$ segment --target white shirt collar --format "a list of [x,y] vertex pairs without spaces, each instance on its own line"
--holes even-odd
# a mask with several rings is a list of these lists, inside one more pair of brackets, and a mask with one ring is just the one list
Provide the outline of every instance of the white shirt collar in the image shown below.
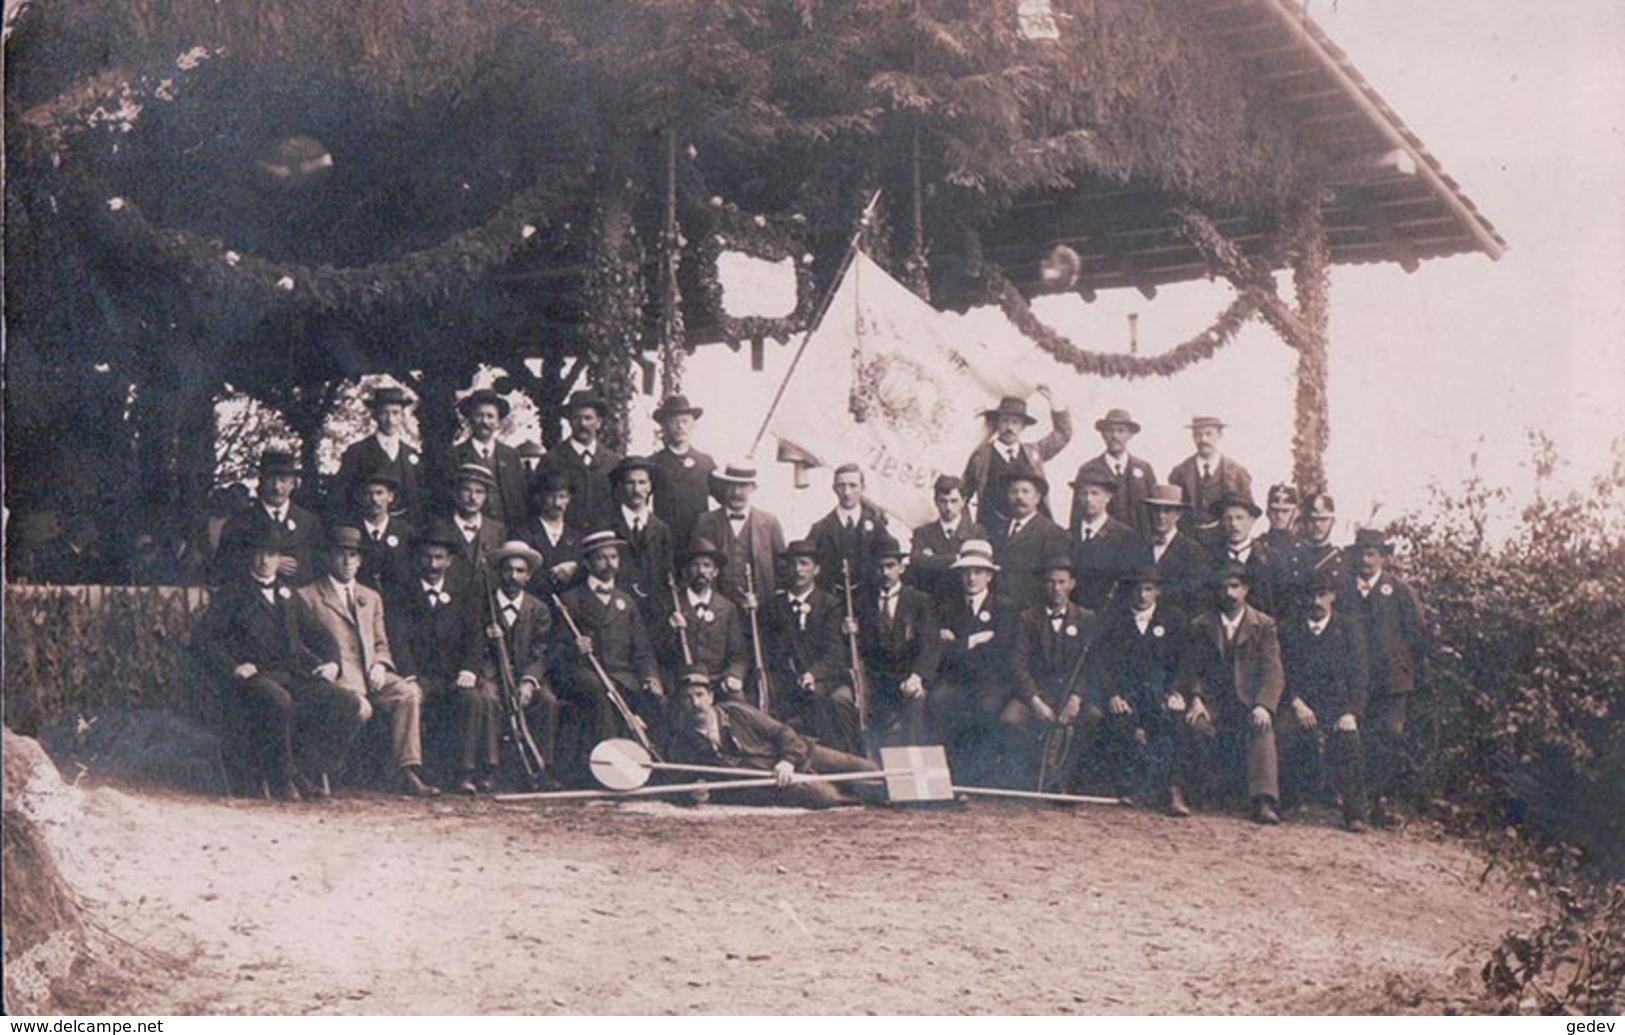
[[974,594],[969,595],[965,598],[971,606],[972,611],[976,612],[980,612],[985,603],[989,591],[984,589]]
[[647,526],[651,511],[647,509],[640,511],[635,511],[623,503],[621,509],[624,518],[629,529],[639,523]]
[[1086,530],[1090,533],[1091,537],[1099,534],[1103,529],[1109,519],[1109,513],[1103,513],[1092,521],[1085,522],[1080,526],[1080,530]]
[[613,581],[602,581],[595,576],[589,576],[587,580],[587,585],[593,592],[601,595],[612,593],[615,585]]
[[596,455],[599,451],[598,443],[595,441],[588,445],[584,445],[572,436],[568,441],[572,449],[576,452],[578,456],[585,456],[591,454]]
[[1330,618],[1330,614],[1324,619],[1317,621],[1313,619],[1308,620],[1307,625],[1312,634],[1317,636],[1322,634],[1329,624]]
[[1221,609],[1219,616],[1227,637],[1233,639],[1246,614],[1246,607],[1240,608],[1234,618],[1229,617]]
[[705,607],[709,607],[712,599],[712,591],[708,588],[702,596],[697,594],[693,588],[689,587],[686,591],[689,602],[694,608]]

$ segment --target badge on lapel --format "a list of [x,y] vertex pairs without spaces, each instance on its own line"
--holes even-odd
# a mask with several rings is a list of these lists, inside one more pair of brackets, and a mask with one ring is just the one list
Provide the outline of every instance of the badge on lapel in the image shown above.
[[691,457],[685,456],[682,461],[682,465],[686,468],[693,468],[695,465],[695,460]]
[[1069,624],[1065,627],[1065,632],[1068,637],[1076,637],[1078,634],[1078,626]]
[[1380,592],[1385,596],[1392,596],[1394,591],[1392,585],[1386,583],[1381,586]]
[[420,459],[418,453],[407,453],[407,459],[408,463],[415,466],[420,463]]
[[627,606],[625,600],[622,598],[617,597],[615,600],[615,606],[618,611],[625,611]]

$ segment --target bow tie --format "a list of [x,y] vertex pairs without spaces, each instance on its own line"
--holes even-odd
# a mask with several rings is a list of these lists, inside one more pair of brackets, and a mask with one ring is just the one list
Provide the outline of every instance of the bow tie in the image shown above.
[[792,598],[789,603],[793,611],[798,614],[803,614],[810,611],[810,603],[803,599],[798,599]]
[[705,621],[710,621],[714,616],[709,604],[699,604],[694,606],[694,611],[696,618]]
[[730,512],[727,517],[731,522],[740,523],[744,521],[746,517],[746,514],[741,512]]
[[471,536],[476,535],[479,531],[481,526],[479,523],[459,522],[459,526],[465,534]]
[[589,580],[589,586],[596,595],[607,601],[614,593],[614,583],[600,583],[594,580]]

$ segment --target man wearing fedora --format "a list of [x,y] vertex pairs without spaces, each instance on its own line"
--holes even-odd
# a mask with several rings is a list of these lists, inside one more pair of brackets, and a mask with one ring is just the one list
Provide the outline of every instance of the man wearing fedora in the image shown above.
[[933,487],[933,497],[938,519],[912,529],[912,551],[904,579],[928,595],[938,607],[960,592],[959,577],[951,569],[963,542],[974,539],[989,540],[985,529],[967,514],[962,479],[954,474],[938,475]]
[[553,623],[550,605],[527,590],[531,578],[542,566],[542,557],[521,540],[509,540],[491,555],[490,563],[497,580],[482,602],[484,645],[475,695],[459,695],[460,739],[458,793],[481,793],[493,790],[500,767],[500,735],[505,722],[504,689],[499,661],[505,661],[545,762],[552,763],[556,749],[560,703],[550,684],[548,669]]
[[1084,608],[1099,613],[1108,606],[1120,581],[1144,563],[1147,543],[1131,526],[1111,516],[1108,508],[1118,485],[1109,471],[1094,469],[1082,472],[1073,487],[1079,506],[1079,522],[1069,545],[1077,584],[1073,598]]
[[[695,538],[681,553],[682,580],[675,601],[664,587],[660,593],[660,622],[655,626],[657,646],[666,669],[671,672],[698,671],[706,674],[717,697],[727,700],[741,700],[752,659],[747,630],[747,618],[740,608],[716,588],[719,575],[728,562],[727,556],[707,539]],[[683,652],[686,641],[688,656]]]
[[1043,476],[1025,471],[1014,471],[1006,475],[1001,491],[1004,499],[1003,511],[1009,520],[993,525],[989,538],[1000,573],[996,580],[1000,594],[1021,608],[1042,602],[1043,593],[1039,571],[1041,563],[1047,558],[1069,552],[1066,533],[1039,510],[1041,501],[1048,495],[1048,484]]
[[323,538],[322,524],[315,514],[292,502],[291,497],[299,482],[300,470],[292,452],[268,448],[262,452],[259,464],[258,499],[247,508],[233,515],[221,529],[218,549],[215,556],[215,581],[223,582],[238,575],[245,567],[249,541],[262,541],[268,528],[277,528],[282,538],[281,574],[290,586],[302,586],[319,575],[315,561],[315,547]]
[[650,459],[633,455],[620,460],[610,476],[617,503],[608,526],[628,545],[620,582],[640,603],[646,620],[651,622],[669,610],[668,582],[674,571],[674,545],[670,530],[653,509],[653,468]]
[[1186,514],[1182,529],[1209,550],[1224,539],[1217,519],[1211,516],[1213,503],[1226,496],[1253,499],[1251,476],[1245,467],[1225,455],[1220,451],[1226,422],[1214,416],[1195,416],[1187,427],[1191,431],[1195,453],[1171,469],[1167,483],[1179,486],[1191,508]]
[[842,561],[848,565],[855,587],[861,590],[872,585],[876,558],[875,550],[880,540],[888,536],[886,515],[880,509],[864,498],[865,481],[862,469],[856,463],[842,463],[833,472],[832,488],[836,497],[836,507],[813,524],[806,538],[812,542],[819,555],[821,588],[839,594],[842,586]]
[[[1027,400],[1011,396],[1003,398],[997,407],[982,412],[989,437],[971,453],[963,478],[963,491],[967,500],[976,499],[978,521],[990,530],[1002,521],[1007,522],[1011,515],[1003,513],[1004,502],[998,494],[1006,476],[1017,471],[1043,476],[1045,463],[1061,452],[1071,441],[1073,430],[1070,410],[1056,407],[1048,385],[1038,385],[1036,390],[1050,406],[1053,426],[1049,434],[1035,442],[1022,441],[1022,433],[1038,422],[1028,412]],[[1045,516],[1052,516],[1047,498],[1039,505]]]
[[1042,601],[1023,610],[1018,618],[1012,669],[1014,680],[1013,692],[998,714],[1004,768],[1012,788],[1046,790],[1064,789],[1069,782],[1070,759],[1058,756],[1050,761],[1059,770],[1052,781],[1046,773],[1044,788],[1038,786],[1045,740],[1052,729],[1070,727],[1080,719],[1095,674],[1085,671],[1101,624],[1095,613],[1071,601],[1075,585],[1072,557],[1064,549],[1034,564],[1034,571],[1041,584]]
[[413,524],[422,520],[420,510],[424,474],[422,453],[404,438],[406,412],[413,400],[407,391],[395,385],[381,385],[374,389],[365,401],[375,423],[375,432],[347,446],[342,455],[339,468],[330,485],[329,499],[337,517],[347,516],[341,512],[351,506],[363,478],[380,472],[392,477],[397,488],[393,508]]
[[573,587],[585,578],[580,551],[580,535],[567,519],[574,492],[570,482],[561,472],[540,472],[532,485],[534,516],[515,534],[538,552],[542,559],[541,567],[533,576],[532,591],[544,595],[548,592],[561,593]]
[[636,601],[618,584],[626,543],[608,528],[587,533],[580,542],[586,579],[558,596],[564,613],[580,632],[571,636],[567,620],[554,640],[552,666],[554,685],[564,710],[559,749],[563,770],[584,783],[588,775],[587,762],[592,749],[599,741],[628,735],[590,659],[594,658],[657,743],[664,737],[662,718],[664,690],[649,632]]
[[960,580],[960,591],[942,606],[940,634],[943,646],[936,684],[928,689],[927,719],[935,739],[947,747],[950,761],[964,782],[1001,778],[996,766],[996,729],[998,716],[1010,695],[1011,664],[1020,607],[993,589],[994,576],[1000,571],[989,542],[973,539],[963,544],[952,568]]
[[665,399],[652,415],[660,428],[663,447],[650,457],[654,483],[654,506],[656,514],[670,527],[674,544],[687,545],[693,536],[695,522],[711,505],[709,477],[716,468],[714,458],[692,447],[692,436],[695,423],[703,416],[703,408],[691,405],[686,395],[676,394]]
[[892,744],[923,744],[927,735],[925,710],[928,690],[936,678],[942,647],[936,608],[928,594],[903,582],[907,553],[893,537],[886,535],[875,545],[875,569],[870,590],[859,599],[860,648],[869,681],[871,726]]
[[355,513],[347,520],[362,529],[364,545],[363,564],[358,580],[389,598],[395,585],[409,583],[413,573],[411,546],[414,533],[411,523],[393,512],[400,483],[390,471],[379,469],[361,475],[355,487],[357,497]]
[[1343,583],[1335,607],[1351,618],[1360,631],[1367,653],[1369,699],[1364,734],[1371,794],[1371,822],[1386,829],[1400,824],[1391,799],[1409,779],[1411,767],[1404,741],[1410,696],[1415,691],[1417,671],[1433,640],[1421,603],[1412,588],[1388,570],[1392,547],[1378,529],[1359,529],[1349,550],[1351,568]]
[[196,637],[203,657],[221,684],[228,761],[247,764],[249,778],[279,799],[298,801],[302,796],[298,786],[302,779],[319,794],[325,789],[324,775],[336,769],[361,723],[361,705],[353,695],[328,680],[312,675],[320,660],[301,644],[292,604],[293,589],[281,573],[285,535],[280,527],[268,524],[244,534],[244,567],[215,592]]
[[467,426],[469,435],[450,449],[446,469],[455,480],[464,465],[475,463],[482,465],[490,472],[493,484],[485,504],[485,513],[510,528],[520,526],[526,521],[527,481],[524,465],[516,449],[497,439],[497,432],[512,410],[508,401],[490,388],[482,388],[472,392],[458,402],[457,409]]
[[1208,551],[1179,529],[1187,506],[1182,489],[1173,485],[1155,485],[1141,504],[1148,513],[1152,531],[1149,540],[1149,563],[1160,577],[1159,598],[1189,616],[1195,612],[1207,591],[1206,582],[1210,570]]
[[765,606],[762,619],[765,658],[773,680],[777,707],[782,707],[783,715],[798,731],[842,751],[860,751],[857,708],[850,671],[843,602],[818,586],[819,564],[817,547],[804,539],[791,543],[783,553],[788,582]]
[[569,481],[573,493],[569,519],[579,532],[609,528],[615,507],[612,491],[611,473],[621,461],[621,457],[601,441],[600,435],[608,414],[608,407],[604,400],[591,391],[582,390],[571,394],[566,406],[571,433],[569,438],[552,449],[540,462],[537,473],[554,472]]
[[[1141,505],[1157,481],[1155,471],[1148,462],[1128,452],[1128,443],[1142,428],[1125,408],[1112,408],[1093,425],[1105,444],[1105,452],[1081,464],[1073,483],[1075,487],[1087,475],[1098,481],[1109,475],[1115,486],[1107,511],[1112,517],[1132,527],[1144,538],[1149,538],[1151,533],[1149,514]],[[1081,522],[1081,502],[1075,490],[1068,529],[1075,532]]]
[[1220,792],[1230,798],[1238,787],[1244,787],[1254,821],[1266,825],[1278,825],[1279,782],[1274,717],[1285,688],[1275,621],[1249,604],[1249,573],[1244,565],[1228,561],[1215,572],[1214,607],[1195,617],[1189,634],[1190,659],[1176,691],[1187,702],[1186,723],[1203,732],[1212,730],[1217,739]]
[[383,601],[376,592],[356,581],[362,557],[362,532],[353,526],[337,526],[327,534],[322,551],[326,574],[300,589],[294,596],[297,624],[303,646],[320,661],[309,675],[335,683],[362,701],[361,721],[369,721],[375,708],[388,714],[391,731],[391,755],[403,793],[423,798],[439,792],[421,779],[421,688],[415,680],[402,677],[396,667],[385,624]]
[[1248,605],[1273,617],[1278,614],[1277,594],[1275,588],[1277,566],[1269,549],[1262,540],[1253,536],[1256,521],[1262,512],[1250,496],[1225,495],[1214,502],[1209,510],[1219,520],[1221,540],[1210,551],[1209,564],[1216,572],[1228,564],[1240,565],[1246,572],[1249,586]]
[[477,578],[484,571],[488,557],[508,539],[507,528],[500,520],[489,516],[488,500],[496,490],[496,481],[486,466],[475,461],[461,465],[454,474],[452,523],[459,533],[462,544],[456,569],[458,578]]
[[749,462],[734,462],[711,474],[709,480],[711,493],[722,505],[699,516],[694,525],[694,536],[706,539],[722,550],[728,559],[721,578],[721,589],[738,603],[744,604],[747,591],[746,565],[751,566],[757,599],[765,606],[778,587],[776,565],[785,548],[784,534],[778,518],[754,506],[753,498],[757,485],[757,469]]

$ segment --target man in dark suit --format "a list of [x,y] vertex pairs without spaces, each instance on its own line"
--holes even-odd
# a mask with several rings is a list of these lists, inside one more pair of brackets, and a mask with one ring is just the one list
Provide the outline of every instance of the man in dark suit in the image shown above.
[[752,501],[757,485],[756,468],[748,463],[731,463],[710,476],[711,492],[723,505],[699,516],[694,525],[694,537],[707,539],[724,552],[728,560],[721,577],[720,588],[736,602],[744,605],[747,592],[747,565],[754,583],[757,601],[770,600],[778,588],[776,565],[785,548],[784,534],[778,518],[754,506]]
[[839,592],[842,585],[843,561],[847,566],[855,586],[862,591],[872,585],[876,559],[875,550],[881,540],[888,537],[886,516],[879,508],[864,499],[865,480],[862,470],[857,464],[847,463],[835,468],[832,487],[837,500],[837,507],[813,524],[807,536],[818,552],[820,567],[820,587],[831,593]]
[[1189,704],[1177,686],[1189,631],[1188,619],[1182,611],[1162,599],[1163,576],[1153,567],[1136,572],[1125,585],[1124,600],[1110,611],[1093,654],[1094,693],[1089,710],[1091,719],[1099,723],[1101,752],[1117,786],[1163,806],[1169,815],[1182,818],[1191,815],[1183,793],[1193,773],[1195,731],[1185,720]]
[[650,457],[654,483],[654,506],[656,514],[670,527],[674,544],[684,547],[693,538],[695,521],[711,506],[709,477],[716,468],[714,458],[691,447],[694,424],[703,416],[703,408],[691,406],[686,396],[678,394],[668,398],[653,412],[653,418],[660,427],[664,446]]
[[1303,544],[1303,539],[1298,527],[1299,511],[1299,495],[1295,486],[1285,483],[1271,485],[1267,493],[1265,510],[1269,526],[1256,540],[1264,549],[1269,572],[1272,611],[1261,603],[1254,603],[1279,620],[1292,613],[1302,613],[1301,609],[1293,611],[1292,588],[1297,560]]
[[1152,531],[1149,547],[1149,564],[1155,568],[1160,580],[1159,598],[1185,615],[1193,614],[1203,602],[1208,592],[1207,581],[1210,569],[1207,551],[1193,539],[1178,529],[1187,506],[1181,488],[1171,485],[1155,485],[1141,506],[1149,513]]
[[[1074,487],[1088,475],[1097,483],[1109,476],[1115,485],[1108,507],[1110,516],[1132,527],[1144,538],[1149,539],[1152,532],[1148,513],[1141,504],[1157,481],[1155,471],[1148,462],[1128,452],[1128,443],[1142,428],[1125,409],[1112,408],[1093,426],[1101,436],[1106,447],[1104,452],[1081,465],[1073,482]],[[1081,522],[1082,502],[1075,491],[1068,528],[1074,535]]]
[[1251,476],[1245,467],[1221,453],[1221,443],[1226,424],[1217,417],[1196,416],[1189,425],[1196,452],[1178,465],[1168,474],[1168,482],[1181,488],[1192,509],[1186,513],[1182,530],[1210,550],[1224,539],[1218,521],[1211,516],[1212,505],[1225,496],[1253,499]]
[[1219,519],[1222,539],[1219,544],[1212,548],[1209,559],[1210,566],[1215,572],[1227,564],[1240,564],[1246,572],[1249,586],[1248,605],[1274,618],[1279,615],[1275,582],[1280,570],[1271,552],[1262,539],[1252,535],[1261,510],[1249,497],[1227,496],[1214,502],[1211,513]]
[[543,557],[540,569],[533,573],[532,591],[544,596],[548,593],[561,593],[579,584],[586,576],[581,563],[580,536],[568,520],[573,491],[568,479],[558,472],[540,472],[532,487],[535,516],[515,534]]
[[452,522],[462,541],[456,565],[456,576],[461,579],[476,579],[482,577],[490,554],[500,547],[508,538],[507,528],[501,521],[489,516],[487,504],[490,494],[495,491],[496,483],[488,468],[478,463],[467,463],[458,468],[454,476]]
[[763,616],[764,653],[784,716],[797,730],[837,749],[856,753],[859,749],[858,719],[847,648],[845,618],[842,601],[817,586],[819,568],[817,548],[803,539],[790,544],[784,552],[788,584],[767,603]]
[[681,554],[683,573],[682,586],[674,596],[670,591],[659,594],[663,604],[656,645],[668,672],[704,672],[717,696],[725,700],[742,700],[745,683],[752,661],[747,631],[747,617],[739,607],[714,587],[728,557],[707,539],[695,538]]
[[533,573],[541,567],[542,557],[521,541],[514,540],[504,543],[489,559],[497,580],[485,603],[484,643],[477,691],[473,698],[464,698],[458,791],[467,794],[491,791],[500,767],[500,739],[506,716],[502,667],[512,676],[518,702],[536,731],[537,746],[546,763],[554,760],[560,704],[549,681],[548,666],[553,624],[550,605],[526,590]]
[[892,744],[925,744],[925,707],[928,689],[936,677],[941,652],[940,627],[933,602],[924,592],[903,584],[905,553],[895,539],[887,536],[876,545],[874,587],[859,599],[860,650],[869,680],[871,728]]
[[1022,609],[1039,603],[1045,598],[1039,571],[1046,559],[1069,552],[1068,536],[1054,522],[1039,511],[1040,502],[1047,496],[1048,484],[1041,476],[1027,472],[1018,471],[1007,474],[1002,490],[1004,501],[1003,510],[1010,519],[991,528],[990,540],[1000,572],[996,580],[998,592]]
[[1215,607],[1197,616],[1191,627],[1190,661],[1179,691],[1190,703],[1185,721],[1202,731],[1213,730],[1218,742],[1221,789],[1227,794],[1243,783],[1256,823],[1278,825],[1279,780],[1274,716],[1285,688],[1275,621],[1247,603],[1249,588],[1245,566],[1229,562],[1216,572]]
[[1107,511],[1117,483],[1108,472],[1086,472],[1073,486],[1080,508],[1080,522],[1072,540],[1071,550],[1077,583],[1074,598],[1082,607],[1099,613],[1110,605],[1114,591],[1120,582],[1144,563],[1149,547],[1133,528],[1111,516]]
[[610,527],[614,506],[611,475],[622,458],[599,439],[608,409],[607,404],[592,392],[578,391],[571,395],[566,407],[571,430],[570,437],[552,449],[540,462],[537,472],[554,472],[569,481],[572,489],[572,502],[569,517],[579,533]]
[[1329,494],[1317,493],[1308,498],[1304,516],[1302,541],[1292,555],[1287,566],[1286,576],[1281,588],[1286,598],[1282,606],[1288,615],[1300,616],[1307,613],[1310,595],[1309,584],[1316,575],[1324,574],[1341,588],[1348,576],[1347,556],[1342,548],[1332,541],[1336,523],[1335,501]]
[[[1043,477],[1045,463],[1061,452],[1071,440],[1073,429],[1069,410],[1056,407],[1049,388],[1041,384],[1036,390],[1050,406],[1053,425],[1051,432],[1035,443],[1022,442],[1021,433],[1038,422],[1029,413],[1025,399],[1010,397],[1003,398],[997,407],[983,412],[989,437],[971,453],[963,478],[963,491],[967,500],[976,499],[978,521],[989,530],[1013,516],[1003,512],[1004,501],[998,493],[1007,475],[1018,471]],[[1040,510],[1047,517],[1053,517],[1047,498],[1040,502]]]
[[675,570],[674,545],[669,527],[657,515],[652,508],[653,486],[651,461],[639,456],[628,456],[617,465],[610,477],[618,501],[608,525],[627,545],[627,554],[620,582],[639,602],[647,622],[653,622],[668,611],[668,584]]
[[1369,697],[1365,730],[1367,775],[1372,787],[1371,822],[1386,829],[1402,823],[1392,806],[1391,797],[1408,779],[1412,767],[1403,741],[1410,696],[1415,691],[1417,669],[1434,641],[1416,592],[1387,569],[1392,550],[1383,534],[1375,529],[1359,529],[1351,546],[1352,568],[1341,589],[1336,608],[1359,626],[1367,652]]
[[411,396],[399,386],[383,385],[373,390],[365,401],[377,426],[374,433],[346,447],[342,455],[339,468],[331,483],[329,497],[334,517],[343,517],[363,479],[370,475],[382,473],[392,477],[396,486],[395,511],[405,517],[408,524],[419,523],[425,516],[420,512],[423,499],[423,460],[421,452],[404,438],[405,413],[412,402]]
[[905,573],[905,581],[925,592],[939,608],[944,602],[960,593],[960,580],[951,568],[963,543],[970,539],[988,540],[987,531],[967,515],[962,478],[946,474],[938,477],[934,485],[934,501],[939,519],[913,529],[910,563]]
[[997,779],[996,721],[1010,695],[1011,659],[1014,653],[1019,606],[992,590],[993,578],[1000,571],[989,542],[973,539],[964,543],[952,568],[961,578],[961,594],[949,599],[940,611],[943,651],[936,684],[928,689],[927,719],[936,740],[947,747],[950,761],[961,782],[973,784],[985,779]]
[[[1088,697],[1092,674],[1084,672],[1087,658],[1101,629],[1096,614],[1070,601],[1075,585],[1072,560],[1063,549],[1034,566],[1042,585],[1043,601],[1022,611],[1018,619],[1013,661],[1014,691],[999,713],[1003,767],[1012,788],[1046,790],[1054,787],[1037,787],[1045,740],[1054,727],[1070,728],[1083,715],[1083,703]],[[1057,784],[1064,787],[1068,778],[1069,759],[1057,757]]]
[[1284,705],[1279,711],[1279,734],[1283,764],[1283,800],[1291,803],[1313,792],[1320,769],[1318,744],[1323,742],[1329,788],[1341,798],[1344,828],[1357,834],[1366,831],[1366,796],[1360,730],[1368,694],[1364,636],[1354,622],[1335,611],[1339,585],[1328,573],[1319,572],[1311,578],[1309,604],[1303,613],[1285,620],[1280,626],[1280,643],[1285,680]]
[[527,478],[523,462],[515,448],[497,439],[498,430],[511,411],[508,401],[489,388],[474,391],[460,400],[456,407],[469,429],[468,436],[450,449],[445,466],[446,476],[442,484],[454,481],[464,466],[471,463],[481,464],[490,472],[493,484],[485,504],[485,514],[509,527],[523,526],[527,517]]
[[[663,740],[662,712],[664,691],[649,633],[635,600],[617,584],[626,543],[605,528],[582,537],[581,548],[586,579],[560,596],[566,632],[556,637],[551,666],[554,687],[565,710],[561,731],[560,765],[580,783],[589,779],[587,764],[592,747],[603,740],[627,735],[623,722],[590,660],[593,656],[654,742]],[[568,632],[572,622],[578,634]]]
[[282,800],[300,800],[299,781],[308,776],[317,795],[326,793],[326,773],[336,770],[361,724],[361,704],[355,697],[333,683],[310,674],[321,661],[301,644],[291,603],[292,590],[280,573],[284,537],[277,526],[268,525],[246,533],[241,545],[246,557],[243,570],[216,591],[196,637],[203,655],[221,684],[228,745],[234,758],[246,753],[252,780]]
[[323,538],[323,526],[315,514],[291,502],[291,496],[299,482],[300,470],[292,452],[267,448],[260,457],[258,499],[245,510],[234,514],[222,528],[215,560],[216,581],[223,582],[244,570],[249,541],[261,542],[267,529],[277,527],[282,537],[281,575],[291,587],[306,585],[320,574],[315,560],[316,546]]
[[398,483],[393,474],[381,469],[362,474],[356,484],[357,501],[355,514],[349,520],[362,529],[364,547],[362,569],[357,579],[387,598],[391,596],[395,586],[409,583],[414,572],[410,546],[415,533],[410,523],[393,512]]

